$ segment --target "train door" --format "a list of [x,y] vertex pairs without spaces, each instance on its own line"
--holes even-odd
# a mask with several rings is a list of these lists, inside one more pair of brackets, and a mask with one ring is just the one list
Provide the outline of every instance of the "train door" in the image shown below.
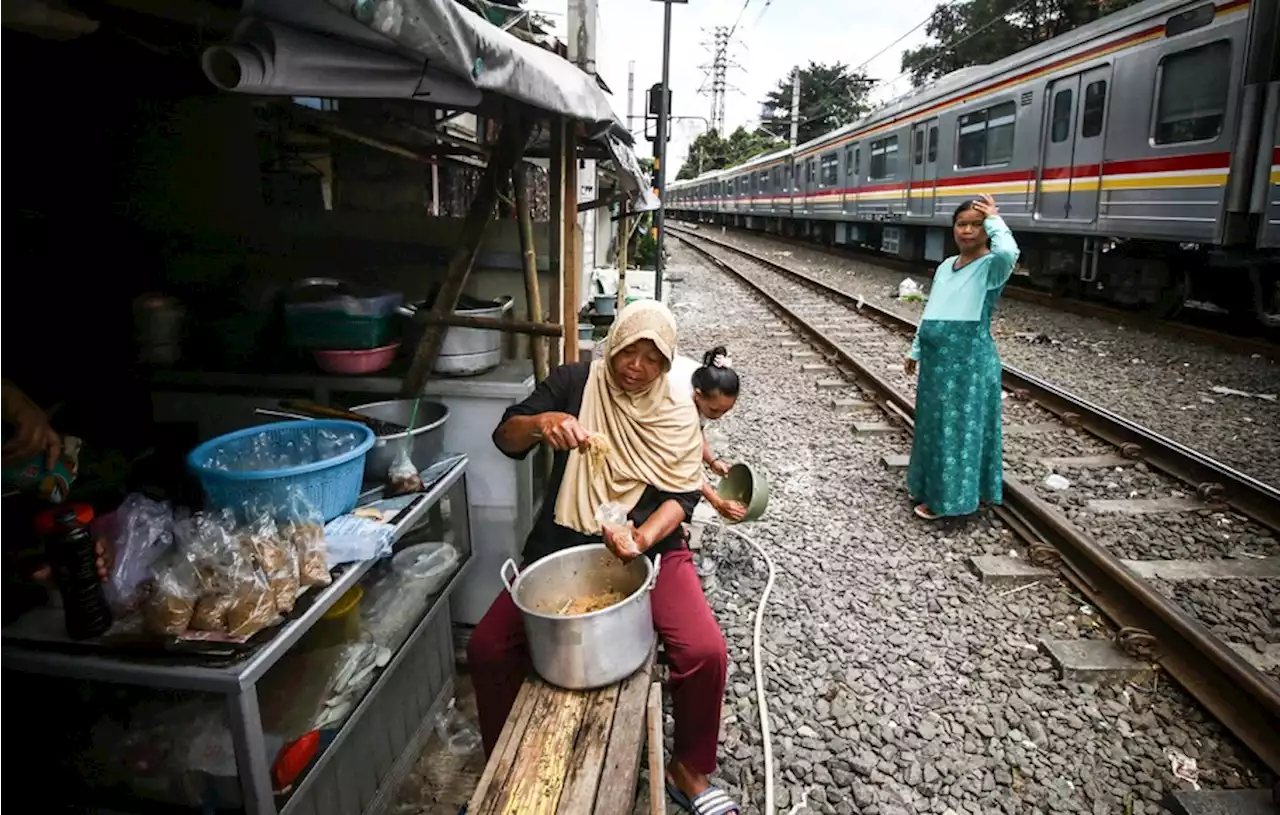
[[912,215],[930,217],[934,214],[938,150],[938,122],[936,118],[913,125],[911,139],[911,153],[910,176],[908,195],[908,213]]
[[1037,193],[1037,217],[1047,220],[1095,221],[1098,213],[1106,117],[1111,66],[1106,65],[1051,82],[1048,89],[1042,142],[1043,154]]
[[859,183],[858,177],[861,153],[860,147],[857,143],[846,145],[844,153],[845,158],[844,165],[845,178],[843,185],[844,190],[843,199],[843,212],[852,215],[857,213],[857,190]]

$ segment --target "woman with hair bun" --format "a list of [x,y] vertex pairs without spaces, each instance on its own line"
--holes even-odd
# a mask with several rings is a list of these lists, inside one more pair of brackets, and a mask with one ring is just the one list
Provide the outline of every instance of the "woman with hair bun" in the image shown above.
[[[706,420],[718,420],[733,408],[736,403],[740,388],[739,376],[731,365],[725,346],[718,346],[704,353],[701,366],[687,357],[679,356],[673,361],[669,376],[673,392],[693,402],[698,412],[700,424],[705,429]],[[746,508],[742,503],[722,499],[708,481],[704,479],[701,494],[720,515],[734,521],[739,521],[745,516]],[[715,457],[704,432],[702,439],[702,460],[712,472],[722,477],[728,473],[731,464]]]

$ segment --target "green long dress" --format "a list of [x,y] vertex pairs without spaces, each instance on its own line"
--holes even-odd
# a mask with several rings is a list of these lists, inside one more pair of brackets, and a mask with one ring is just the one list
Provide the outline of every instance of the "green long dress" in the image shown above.
[[936,271],[930,294],[910,353],[919,362],[913,446],[907,476],[908,489],[913,501],[924,504],[938,516],[963,516],[975,512],[981,503],[999,504],[1002,499],[1002,423],[1001,364],[990,330],[991,313],[1020,253],[1010,230],[997,215],[983,222],[991,243],[989,253],[956,269],[957,256],[943,262]]

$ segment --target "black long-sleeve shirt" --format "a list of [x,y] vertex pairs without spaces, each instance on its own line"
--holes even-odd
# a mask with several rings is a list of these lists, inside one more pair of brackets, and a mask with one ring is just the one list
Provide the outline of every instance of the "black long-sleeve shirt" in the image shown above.
[[[568,455],[568,451],[556,451],[541,510],[527,538],[522,559],[526,566],[548,555],[566,548],[602,540],[600,535],[590,536],[555,523],[555,503],[564,476]],[[562,412],[575,416],[579,415],[589,374],[590,363],[576,363],[556,367],[535,389],[527,399],[508,408],[503,415],[502,423],[515,416],[530,416],[548,412]],[[669,493],[648,485],[628,517],[638,528],[667,500],[676,500],[684,511],[687,524],[701,496],[698,490],[685,493]],[[678,525],[673,532],[649,548],[645,554],[651,557],[663,552],[679,549],[685,545],[684,529]],[[516,460],[525,459],[532,447],[514,454],[502,451]]]

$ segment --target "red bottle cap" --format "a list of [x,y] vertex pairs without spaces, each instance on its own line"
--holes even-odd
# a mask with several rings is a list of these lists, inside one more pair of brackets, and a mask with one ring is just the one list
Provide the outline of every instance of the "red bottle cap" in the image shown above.
[[94,511],[91,505],[80,503],[56,507],[45,510],[36,515],[34,522],[36,534],[42,536],[51,536],[66,526],[60,519],[68,512],[74,512],[74,516],[77,523],[84,526],[88,526],[94,518]]

